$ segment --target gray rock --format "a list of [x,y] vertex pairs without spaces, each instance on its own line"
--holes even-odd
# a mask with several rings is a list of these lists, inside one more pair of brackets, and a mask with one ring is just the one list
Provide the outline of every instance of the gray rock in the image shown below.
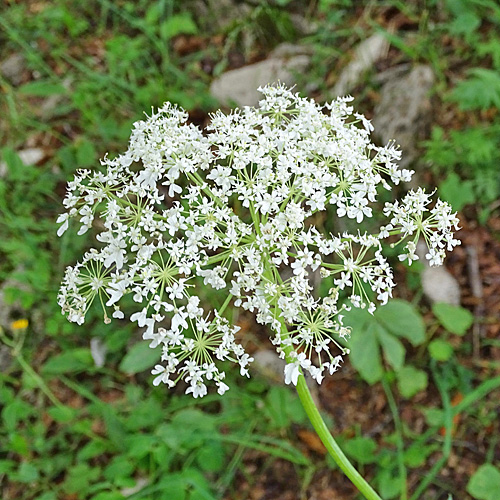
[[367,70],[371,68],[377,60],[381,59],[388,52],[389,44],[386,38],[382,35],[378,33],[371,36],[359,44],[355,50],[354,56],[349,64],[344,69],[341,73],[332,92],[338,96],[343,96],[349,93],[359,82]]
[[197,21],[207,26],[210,25],[211,30],[219,31],[224,29],[233,23],[240,22],[251,13],[251,6],[244,3],[238,2],[231,0],[197,0],[193,6],[193,8],[196,13]]
[[23,74],[26,68],[24,56],[18,53],[15,53],[8,57],[0,63],[0,74],[11,83],[16,86],[22,83],[23,78]]
[[432,117],[432,110],[429,93],[434,83],[435,79],[432,69],[428,66],[418,64],[408,74],[388,80],[381,89],[381,99],[375,110],[375,114],[372,122],[376,133],[384,144],[394,139],[403,152],[402,158],[399,163],[401,167],[406,168],[418,158],[419,153],[417,144],[426,138],[428,130]]
[[262,97],[256,88],[272,83],[280,82],[292,87],[296,81],[295,74],[304,71],[310,63],[310,56],[299,48],[289,44],[284,44],[276,48],[266,60],[237,69],[228,71],[213,81],[210,90],[212,95],[222,103],[227,104],[235,103],[239,106],[257,106]]
[[[28,148],[17,152],[18,156],[25,165],[34,165],[43,159],[46,155],[42,149],[38,148]],[[6,177],[8,170],[8,165],[4,162],[0,162],[0,178]]]
[[276,382],[284,383],[284,371],[286,364],[285,360],[280,358],[276,351],[271,349],[265,349],[253,353],[254,363],[255,367],[265,376]]
[[97,368],[102,368],[105,364],[106,357],[107,351],[107,346],[103,343],[101,339],[97,337],[92,337],[90,341],[90,347],[91,355],[93,359],[94,363]]
[[460,305],[460,287],[457,281],[444,266],[435,267],[431,267],[425,257],[427,252],[426,245],[422,240],[417,244],[417,253],[421,262],[424,266],[421,276],[422,287],[425,295],[431,304],[440,302],[458,306]]
[[458,283],[454,277],[449,273],[445,267],[441,266],[442,267],[427,267],[422,271],[421,279],[424,293],[428,300],[432,303],[444,302],[445,303],[458,306],[460,305],[460,288]]
[[[48,119],[53,116],[54,110],[55,112],[60,103],[67,99],[67,96],[63,94],[56,94],[46,98],[41,104],[38,111],[40,116],[45,119]],[[65,78],[61,83],[63,87],[67,90],[69,90],[71,86],[72,80],[71,78]]]
[[303,15],[303,13],[297,14],[291,13],[290,16],[291,21],[295,29],[302,35],[311,35],[315,33],[318,29],[319,23],[310,19]]
[[311,47],[288,43],[285,42],[275,47],[271,52],[269,58],[281,58],[285,60],[285,61],[296,56],[311,56],[313,51]]

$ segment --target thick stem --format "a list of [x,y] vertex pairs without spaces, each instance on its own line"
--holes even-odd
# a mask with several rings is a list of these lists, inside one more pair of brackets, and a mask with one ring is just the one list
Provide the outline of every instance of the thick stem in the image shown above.
[[375,491],[364,479],[349,461],[340,448],[331,434],[323,420],[313,400],[306,383],[303,375],[301,374],[298,379],[297,386],[297,391],[303,407],[305,410],[312,425],[331,456],[339,467],[344,473],[364,496],[368,500],[383,500]]
[[[305,381],[304,375],[301,372],[298,377],[296,388],[303,407],[317,434],[336,463],[344,473],[364,496],[368,500],[382,500],[372,487],[368,484],[344,454],[326,426],[312,397]],[[289,338],[289,333],[284,319],[278,306],[275,304],[275,317],[281,322],[281,339],[285,340]],[[263,274],[269,281],[274,281],[273,271],[276,275],[277,280],[280,280],[279,274],[269,266],[270,259],[268,259]],[[291,353],[293,349],[291,344],[283,343],[282,347],[285,354],[285,358],[288,363],[292,362]]]

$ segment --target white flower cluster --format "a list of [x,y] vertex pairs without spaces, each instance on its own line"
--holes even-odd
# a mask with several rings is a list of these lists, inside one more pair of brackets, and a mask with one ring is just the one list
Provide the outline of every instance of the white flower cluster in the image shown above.
[[[229,114],[215,113],[206,133],[187,123],[187,114],[168,103],[145,120],[135,123],[127,152],[113,159],[104,158],[105,172],[80,171],[70,185],[64,202],[67,212],[59,217],[59,236],[68,228],[69,218],[80,222],[79,234],[84,234],[98,217],[100,248],[88,251],[81,262],[66,270],[58,301],[69,320],[81,324],[93,300],[98,296],[107,323],[109,308],[116,319],[125,317],[118,303],[128,294],[136,305],[130,319],[145,329],[143,337],[151,342],[151,347],[162,346],[162,363],[153,368],[154,384],[165,383],[171,388],[182,378],[195,398],[207,394],[207,381],[213,381],[222,395],[227,389],[224,372],[214,361],[230,360],[240,365],[241,375],[248,375],[247,368],[252,359],[237,341],[237,329],[222,316],[230,305],[254,312],[259,323],[268,325],[273,333],[271,341],[286,361],[285,382],[296,384],[300,372],[308,372],[319,384],[326,373],[337,371],[347,350],[334,339],[350,334],[343,324],[338,292],[345,291],[354,306],[375,310],[375,300],[384,304],[392,295],[394,273],[382,253],[381,240],[399,238],[402,248],[400,260],[414,261],[417,240],[422,234],[429,246],[427,257],[432,265],[441,264],[445,252],[459,243],[451,233],[459,223],[448,204],[439,201],[429,210],[430,198],[422,189],[410,193],[401,201],[386,205],[383,213],[391,220],[376,234],[322,234],[314,225],[314,215],[333,204],[338,217],[353,219],[358,225],[371,215],[380,190],[390,190],[390,185],[410,180],[412,172],[397,168],[398,153],[393,144],[379,148],[370,141],[371,123],[347,105],[352,98],[340,98],[323,107],[278,85],[259,89],[264,97],[258,109],[247,107]],[[211,288],[226,291],[225,305],[215,310],[203,309]],[[327,295],[318,297],[310,281],[315,270],[332,283]]]

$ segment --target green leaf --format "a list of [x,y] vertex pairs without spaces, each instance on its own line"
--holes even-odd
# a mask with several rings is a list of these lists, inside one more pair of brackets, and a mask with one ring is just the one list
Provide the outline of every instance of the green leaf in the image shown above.
[[68,493],[78,493],[80,496],[85,497],[91,483],[95,481],[100,475],[100,469],[91,467],[85,463],[80,463],[69,468],[66,475],[66,478],[62,486],[64,491]]
[[48,96],[65,94],[67,91],[63,85],[59,83],[54,83],[50,81],[45,80],[43,81],[36,81],[27,83],[23,85],[18,89],[18,93],[26,95],[41,97],[46,97]]
[[[57,494],[54,492],[46,492],[41,495],[36,497],[36,500],[57,500]],[[93,500],[95,500],[94,498]]]
[[78,451],[77,456],[78,461],[87,461],[92,458],[102,455],[108,450],[109,446],[105,443],[101,441],[91,441]]
[[137,460],[142,458],[151,452],[158,440],[155,436],[148,434],[142,434],[139,433],[128,436],[126,442],[127,455]]
[[4,422],[6,430],[13,430],[16,428],[18,421],[25,421],[33,412],[33,408],[27,403],[20,399],[15,399],[5,406],[2,411],[2,418]]
[[114,484],[120,480],[124,478],[131,477],[133,473],[135,468],[131,461],[125,456],[118,455],[113,458],[108,466],[104,470],[103,474],[106,479]]
[[28,445],[27,439],[22,435],[18,433],[12,433],[9,435],[10,441],[10,450],[23,456],[28,456],[30,453],[30,449]]
[[45,375],[57,375],[69,373],[73,373],[85,371],[94,367],[94,362],[89,348],[76,348],[50,358],[48,360],[42,367],[42,373]]
[[269,391],[266,397],[265,408],[266,414],[268,415],[273,427],[284,429],[289,428],[291,423],[302,423],[306,421],[307,417],[299,400],[294,393],[290,392],[286,387],[273,386]]
[[125,423],[128,430],[134,431],[143,432],[148,428],[154,428],[165,420],[165,411],[159,401],[152,397],[144,399],[137,405],[135,411],[127,419]]
[[76,160],[78,168],[87,167],[94,165],[97,156],[95,148],[92,142],[84,140],[76,145]]
[[377,473],[378,486],[378,490],[383,499],[391,499],[395,497],[400,493],[401,489],[401,479],[396,470],[386,469],[382,469],[378,475]]
[[481,20],[473,11],[469,11],[460,14],[455,18],[453,22],[449,25],[450,33],[454,35],[462,35],[466,38],[470,37],[479,27],[481,24]]
[[19,156],[16,151],[9,147],[5,147],[1,149],[3,161],[6,163],[10,173],[22,172],[25,167],[24,163]]
[[397,299],[393,299],[384,306],[378,308],[375,314],[375,318],[382,323],[387,330],[397,336],[405,338],[415,346],[422,344],[425,339],[425,328],[423,320],[421,316],[415,308],[409,303],[405,301]]
[[440,339],[436,339],[431,341],[428,347],[429,352],[432,358],[438,361],[446,361],[450,359],[453,353],[453,349],[451,345],[447,341]]
[[359,436],[349,440],[345,443],[344,448],[346,453],[360,464],[365,464],[374,463],[376,460],[375,452],[377,447],[375,442],[373,439]]
[[142,341],[133,345],[125,356],[121,362],[119,367],[121,371],[131,375],[150,369],[161,357],[161,349],[154,349],[150,348],[148,343]]
[[452,171],[440,185],[439,190],[440,197],[451,204],[454,210],[460,210],[468,204],[474,203],[476,198],[474,192],[472,181],[464,181],[455,173]]
[[490,464],[485,464],[480,466],[471,478],[467,486],[467,492],[472,496],[478,500],[498,500],[498,494],[500,490],[500,472],[497,468]]
[[4,459],[0,459],[0,474],[7,474],[11,472],[16,464],[16,462],[12,460]]
[[125,445],[126,433],[125,427],[116,412],[115,408],[109,405],[104,404],[100,403],[99,406],[99,412],[102,417],[104,421],[106,426],[107,432],[109,438],[118,449],[123,450]]
[[432,308],[433,312],[443,326],[450,332],[459,335],[464,335],[474,321],[474,317],[472,313],[466,309],[445,303],[435,303]]
[[406,465],[413,468],[421,467],[425,465],[427,459],[439,446],[435,444],[430,445],[426,445],[419,443],[414,443],[407,448],[404,453],[404,460]]
[[450,97],[453,101],[457,102],[461,110],[486,109],[493,107],[500,108],[500,76],[496,70],[481,68],[474,68],[469,71],[470,78],[457,84]]
[[350,360],[360,374],[362,378],[370,384],[380,381],[383,375],[383,370],[381,361],[377,336],[377,325],[373,323],[364,331],[353,331],[349,347],[351,348]]
[[46,412],[56,421],[62,423],[66,423],[72,420],[76,416],[77,412],[75,409],[65,406],[60,406],[51,408]]
[[496,69],[500,69],[500,39],[494,36],[490,36],[492,37],[486,42],[478,44],[477,49],[478,55],[482,56],[489,55],[492,57],[493,64]]
[[383,373],[381,353],[391,367],[397,371],[403,366],[405,355],[405,347],[397,337],[408,339],[414,345],[418,345],[425,341],[425,327],[421,316],[411,304],[402,300],[394,300],[376,310],[372,317],[366,310],[353,309],[345,314],[345,324],[351,327],[351,339],[349,343],[351,362],[364,380],[371,384],[380,380]]
[[438,408],[423,408],[422,411],[425,417],[428,426],[436,427],[444,425],[444,411]]
[[428,381],[427,373],[410,365],[408,365],[401,368],[397,373],[397,382],[399,391],[403,397],[410,398],[427,387]]
[[20,466],[17,472],[16,476],[16,480],[23,483],[31,483],[37,481],[39,478],[39,473],[37,468],[32,464],[25,462],[23,462]]
[[114,492],[108,491],[110,492],[101,492],[94,496],[92,496],[92,500],[123,500],[124,496],[119,492]]
[[401,342],[395,337],[379,326],[377,330],[377,334],[380,344],[382,347],[383,353],[386,360],[396,371],[400,370],[403,365],[405,357],[405,349]]
[[169,39],[174,37],[180,34],[198,34],[198,29],[191,16],[188,12],[172,16],[167,20],[160,25],[160,34],[163,39]]
[[209,472],[219,472],[223,470],[225,466],[225,453],[221,443],[207,441],[204,444],[197,453],[196,458],[197,462],[202,470]]

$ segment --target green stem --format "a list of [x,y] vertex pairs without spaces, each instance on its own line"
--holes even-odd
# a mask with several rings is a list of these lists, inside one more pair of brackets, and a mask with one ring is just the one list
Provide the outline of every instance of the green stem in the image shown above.
[[449,394],[445,383],[443,383],[443,378],[442,374],[438,373],[435,361],[431,361],[431,367],[436,385],[440,393],[442,399],[444,412],[444,420],[445,434],[441,458],[436,462],[429,473],[427,473],[425,477],[418,487],[411,499],[412,500],[418,500],[424,492],[427,487],[435,478],[447,461],[451,453],[452,447],[453,413]]
[[313,400],[306,383],[303,375],[301,374],[298,379],[297,386],[297,391],[303,407],[307,414],[312,425],[331,456],[339,467],[363,495],[368,500],[381,500],[381,498],[359,473],[344,454],[328,429],[319,412]]
[[[366,500],[383,500],[361,475],[345,455],[331,434],[322,418],[318,409],[310,393],[305,380],[304,376],[301,372],[298,377],[296,389],[303,407],[318,436],[335,462],[356,487]],[[289,334],[288,329],[282,316],[280,308],[276,304],[275,309],[275,317],[281,322],[281,334],[282,340],[289,339]],[[293,349],[291,345],[283,345],[283,349],[287,362],[292,362],[290,354]],[[273,270],[267,261],[263,275],[269,279],[273,278]]]
[[408,496],[407,491],[407,472],[404,461],[404,451],[403,428],[397,405],[395,400],[389,383],[387,379],[387,375],[386,373],[382,379],[382,384],[387,398],[394,422],[396,433],[398,467],[401,484],[401,489],[400,500],[407,500]]
[[38,386],[42,391],[55,406],[59,408],[65,408],[63,404],[58,400],[39,375],[34,371],[21,354],[17,354],[15,357],[21,366],[24,371],[35,381]]

